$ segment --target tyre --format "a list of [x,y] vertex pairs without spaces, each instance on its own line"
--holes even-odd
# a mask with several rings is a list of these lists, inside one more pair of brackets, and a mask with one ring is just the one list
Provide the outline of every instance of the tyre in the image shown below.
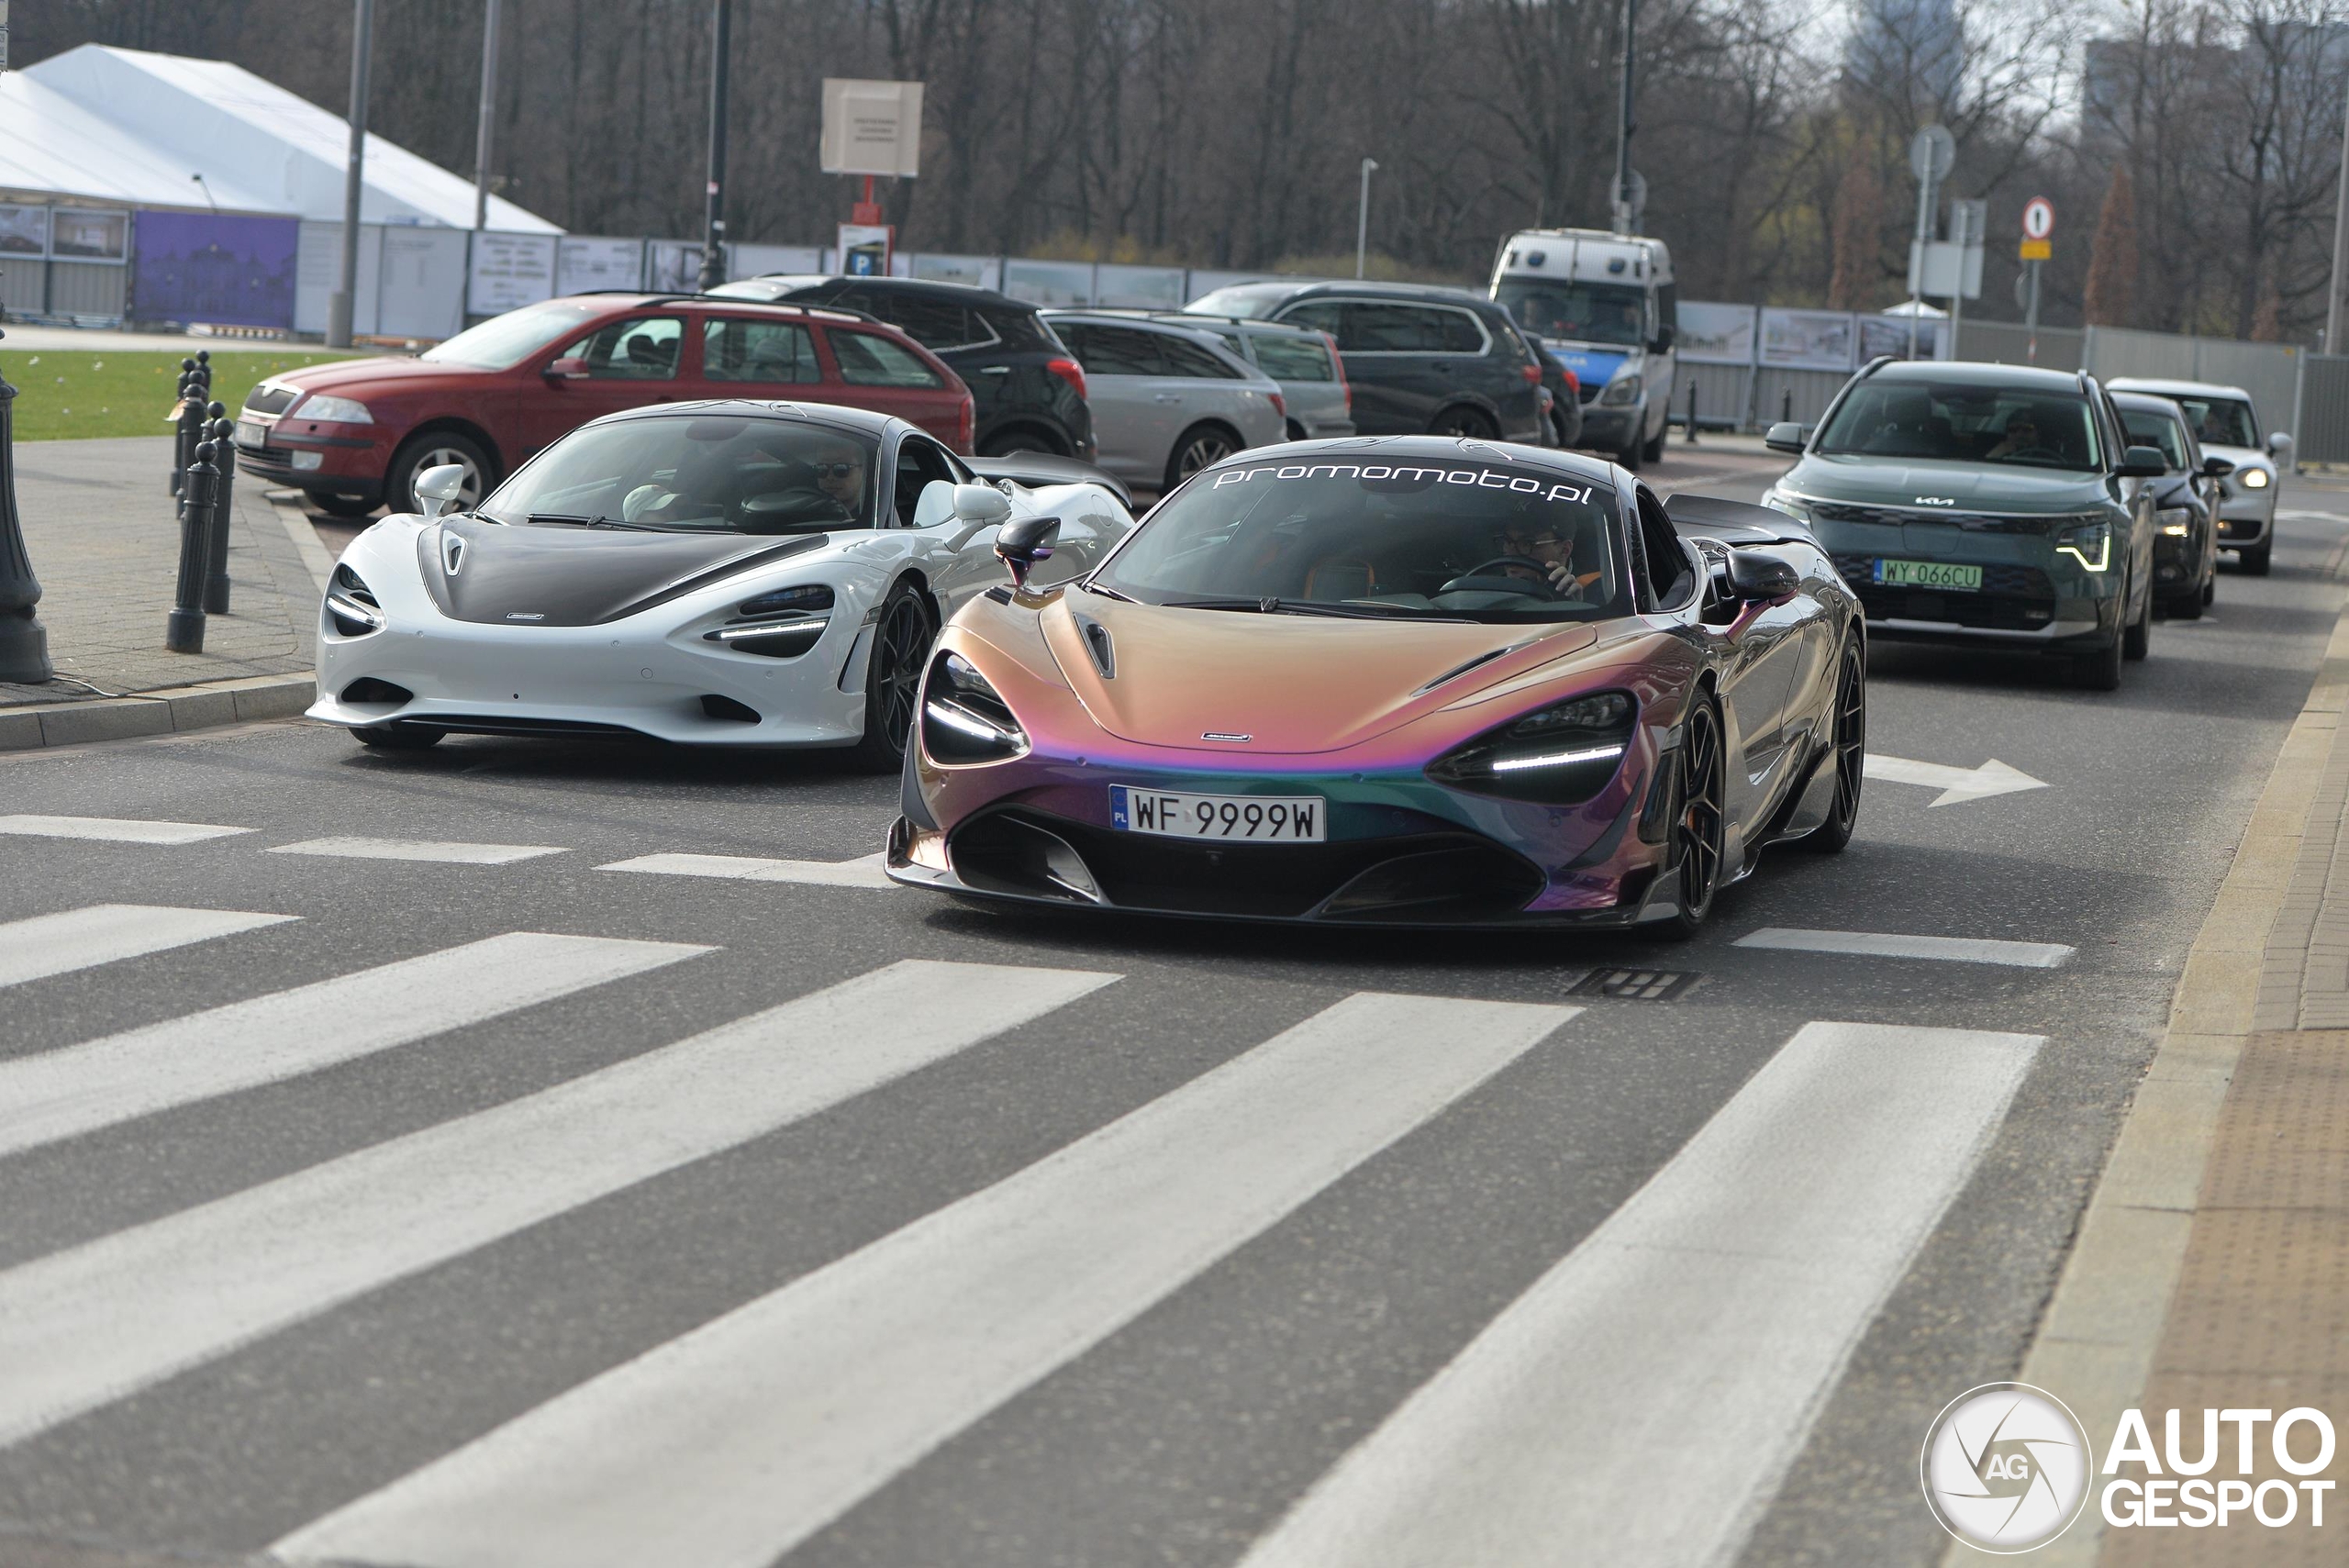
[[875,627],[865,682],[864,733],[852,752],[857,764],[876,773],[901,770],[928,653],[936,630],[926,598],[909,581],[899,580],[884,601]]
[[2123,637],[2117,634],[2105,648],[2091,653],[2076,657],[2072,664],[2072,676],[2075,684],[2085,689],[2104,692],[2116,691],[2121,684],[2123,652]]
[[1687,717],[1677,754],[1680,767],[1679,811],[1671,827],[1669,843],[1673,852],[1669,862],[1679,880],[1676,914],[1657,929],[1666,939],[1682,940],[1697,934],[1709,916],[1721,881],[1725,838],[1725,784],[1721,723],[1717,704],[1708,695],[1701,697]]
[[1839,853],[1847,846],[1853,834],[1865,773],[1865,656],[1855,637],[1846,641],[1835,696],[1832,739],[1836,774],[1836,793],[1828,820],[1798,841],[1804,849],[1821,853]]
[[312,489],[302,492],[310,507],[333,517],[346,518],[357,518],[368,516],[378,508],[378,502]]
[[1202,424],[1186,430],[1176,441],[1167,463],[1164,488],[1170,491],[1200,470],[1243,450],[1240,439],[1229,428],[1217,424]]
[[2270,574],[2272,543],[2264,542],[2258,546],[2244,549],[2238,552],[2239,566],[2244,574],[2254,576],[2265,576]]
[[1643,449],[1643,444],[1635,438],[1632,441],[1615,454],[1615,461],[1627,471],[1637,473],[1642,467]]
[[486,450],[474,439],[452,431],[433,431],[413,438],[398,450],[386,478],[385,506],[393,513],[421,511],[413,491],[417,476],[427,469],[457,463],[467,471],[452,511],[471,511],[495,484],[495,468]]
[[1661,462],[1664,455],[1664,449],[1669,428],[1667,421],[1642,449],[1642,455],[1644,461],[1650,462]]
[[1293,419],[1286,422],[1286,439],[1292,442],[1303,441],[1311,438],[1300,423]]
[[351,734],[364,746],[375,750],[396,751],[410,751],[426,750],[439,743],[444,737],[445,731],[412,725],[352,728]]
[[1477,409],[1465,406],[1455,406],[1444,409],[1430,426],[1430,434],[1464,439],[1489,440],[1497,439],[1497,430],[1492,420]]
[[2148,588],[2144,605],[2134,620],[2124,628],[2121,643],[2124,657],[2131,661],[2141,661],[2148,656],[2150,650],[2150,635],[2153,615],[2153,595]]
[[2206,581],[2201,591],[2200,601],[2202,606],[2207,608],[2212,606],[2215,600],[2215,564],[2211,577]]
[[2205,604],[2205,590],[2195,590],[2167,601],[2164,606],[2164,613],[2173,619],[2194,620],[2201,617]]

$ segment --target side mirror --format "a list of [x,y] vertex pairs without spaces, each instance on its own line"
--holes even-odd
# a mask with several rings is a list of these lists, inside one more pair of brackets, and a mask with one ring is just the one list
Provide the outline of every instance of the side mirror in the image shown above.
[[1027,517],[1005,525],[998,533],[994,552],[1008,565],[1015,587],[1024,587],[1035,564],[1052,555],[1061,523],[1057,517]]
[[454,506],[462,489],[466,470],[461,464],[445,464],[422,471],[414,482],[414,491],[420,511],[427,519],[436,519]]
[[1803,426],[1794,422],[1782,421],[1772,424],[1765,434],[1765,443],[1767,450],[1799,454],[1806,449],[1808,433]]
[[1732,548],[1729,552],[1728,573],[1731,590],[1742,601],[1778,604],[1789,599],[1799,590],[1800,579],[1796,568],[1783,558],[1761,551]]
[[551,361],[542,373],[544,378],[550,381],[587,378],[590,373],[588,363],[583,357],[564,356]]
[[2266,443],[2267,451],[2280,461],[2288,461],[2295,444],[2293,437],[2287,433],[2279,431],[2271,433]]
[[1675,329],[1673,325],[1665,324],[1658,327],[1656,335],[1650,344],[1650,351],[1659,354],[1671,352],[1675,339]]
[[2125,448],[2121,462],[2116,471],[2119,476],[2125,478],[2154,478],[2161,476],[2168,471],[2166,462],[2158,447],[2132,445]]
[[2223,478],[2234,471],[2235,465],[2232,461],[2219,456],[2206,456],[2199,471],[2204,477]]
[[952,499],[953,516],[962,522],[985,526],[1002,522],[1009,517],[1011,509],[1008,498],[1000,491],[990,485],[974,484],[954,485]]

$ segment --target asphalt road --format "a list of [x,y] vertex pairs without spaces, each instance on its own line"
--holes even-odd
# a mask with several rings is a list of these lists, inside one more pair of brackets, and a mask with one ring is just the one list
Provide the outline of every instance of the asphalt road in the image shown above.
[[[973,912],[835,865],[875,853],[896,786],[818,759],[725,758],[467,738],[395,758],[296,723],[0,760],[1,920],[0,974],[0,1539],[59,1562],[168,1553],[442,1565],[797,1564],[1927,1563],[1943,1542],[1918,1496],[1915,1455],[1931,1416],[1963,1389],[2012,1373],[2203,916],[2341,606],[2327,563],[2349,530],[2349,492],[2299,484],[2271,578],[2223,574],[2210,617],[2165,625],[2115,696],[2073,692],[2032,661],[1883,648],[1872,662],[1871,753],[1968,771],[1994,759],[2044,785],[1936,806],[1938,787],[1874,777],[1847,854],[1772,856],[1695,941],[1308,934]],[[1765,929],[1960,939],[1962,959],[1739,945]],[[1767,476],[1753,463],[1675,450],[1660,481],[1751,497]],[[170,843],[50,836],[49,816],[242,829]],[[651,855],[781,860],[762,880],[696,874]],[[348,838],[461,846],[397,859]],[[1641,971],[1626,995],[1587,994],[1607,969]]]

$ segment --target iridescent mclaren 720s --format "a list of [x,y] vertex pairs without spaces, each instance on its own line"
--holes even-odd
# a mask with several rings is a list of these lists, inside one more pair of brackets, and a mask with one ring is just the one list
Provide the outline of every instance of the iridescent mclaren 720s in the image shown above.
[[1050,592],[1025,587],[1027,570],[1053,542],[1049,518],[1006,528],[997,546],[1016,582],[972,598],[931,651],[886,862],[895,880],[981,901],[1333,926],[1637,926],[1669,935],[1693,931],[1768,843],[1788,840],[1832,853],[1850,840],[1863,781],[1865,663],[1862,609],[1799,522],[1754,506],[1694,496],[1665,503],[1618,466],[1572,454],[1467,439],[1412,437],[1299,443],[1242,454],[1200,472],[1170,495],[1093,572]]

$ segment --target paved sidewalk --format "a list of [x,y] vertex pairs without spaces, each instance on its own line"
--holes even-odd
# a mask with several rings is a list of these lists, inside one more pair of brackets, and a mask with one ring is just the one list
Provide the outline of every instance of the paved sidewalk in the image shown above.
[[17,496],[28,552],[44,592],[38,609],[59,680],[40,685],[0,684],[0,711],[230,680],[306,674],[315,667],[316,552],[306,552],[256,481],[240,475],[234,487],[229,556],[231,613],[208,617],[204,653],[185,656],[164,651],[163,637],[176,586],[179,530],[166,486],[172,438],[162,437],[19,443],[16,449]]

